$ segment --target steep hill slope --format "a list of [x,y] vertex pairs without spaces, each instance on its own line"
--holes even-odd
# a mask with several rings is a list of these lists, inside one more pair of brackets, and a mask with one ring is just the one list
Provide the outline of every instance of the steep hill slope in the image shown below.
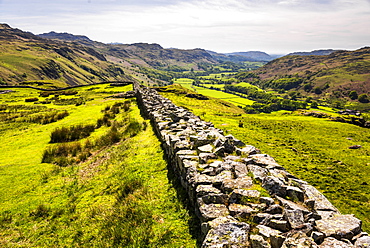
[[193,49],[187,50],[170,48],[172,49],[166,49],[158,44],[139,43],[129,44],[105,44],[98,42],[92,41],[85,36],[78,36],[66,33],[60,33],[50,32],[50,33],[38,35],[45,38],[69,41],[75,41],[81,44],[90,46],[109,56],[115,57],[122,61],[122,59],[131,63],[153,68],[158,69],[171,69],[171,67],[175,66],[186,69],[192,68],[197,69],[197,64],[202,63],[215,64],[218,62],[208,53],[202,49]]
[[298,55],[302,56],[317,55],[329,55],[334,52],[339,51],[341,50],[326,49],[322,49],[320,50],[316,50],[309,52],[297,52],[286,54],[289,55]]
[[303,93],[309,93],[322,94],[327,93],[341,95],[345,96],[350,91],[355,91],[359,94],[368,93],[370,90],[370,47],[365,47],[355,51],[338,51],[334,52],[329,55],[317,56],[286,56],[272,61],[256,71],[260,85],[266,87],[277,89],[283,89],[287,90],[292,89],[299,90]]
[[100,82],[114,80],[127,80],[123,70],[119,66],[107,61],[104,55],[89,47],[70,42],[53,41],[36,36],[31,33],[12,28],[6,24],[0,24],[0,84],[14,85],[21,84],[32,84],[35,80],[39,84],[56,84],[57,86],[76,85]]

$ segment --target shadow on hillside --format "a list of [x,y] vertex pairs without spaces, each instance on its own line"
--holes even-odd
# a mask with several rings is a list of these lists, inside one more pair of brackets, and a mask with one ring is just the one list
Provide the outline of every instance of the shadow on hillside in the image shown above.
[[187,192],[182,186],[180,180],[177,176],[172,167],[165,153],[164,152],[163,158],[167,163],[167,175],[168,179],[171,183],[175,189],[177,197],[180,201],[184,208],[186,208],[190,217],[188,221],[189,232],[193,238],[197,240],[197,247],[201,247],[202,242],[204,238],[201,231],[201,223],[195,212],[195,208],[194,207],[191,203]]

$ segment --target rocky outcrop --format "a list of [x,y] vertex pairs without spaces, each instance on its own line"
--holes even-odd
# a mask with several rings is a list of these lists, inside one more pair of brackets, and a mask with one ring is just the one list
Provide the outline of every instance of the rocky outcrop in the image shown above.
[[274,248],[287,247],[335,247],[330,244],[351,247],[365,247],[369,235],[361,232],[361,221],[351,215],[342,215],[317,189],[289,173],[270,156],[266,154],[260,154],[259,150],[236,139],[231,135],[224,135],[223,131],[214,127],[212,123],[206,122],[185,109],[174,105],[171,101],[161,96],[155,91],[138,84],[134,84],[136,95],[143,114],[152,121],[153,127],[163,145],[169,164],[177,175],[182,185],[188,193],[190,201],[201,222],[201,228],[204,239],[201,247],[270,247]]

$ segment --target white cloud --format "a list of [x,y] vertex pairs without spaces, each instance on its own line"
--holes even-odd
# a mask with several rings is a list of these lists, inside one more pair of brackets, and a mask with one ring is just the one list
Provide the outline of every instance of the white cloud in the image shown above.
[[106,42],[116,41],[125,43],[142,42],[158,43],[166,47],[192,48],[199,47],[225,52],[234,51],[261,50],[269,52],[289,52],[299,50],[309,50],[323,48],[343,48],[352,49],[367,45],[370,40],[370,34],[367,30],[370,22],[370,7],[369,0],[264,0],[229,0],[173,1],[157,0],[153,1],[139,0],[115,0],[105,1],[101,0],[35,1],[24,3],[19,0],[0,0],[0,14],[3,20],[14,26],[37,33],[53,31],[86,35],[95,40]]

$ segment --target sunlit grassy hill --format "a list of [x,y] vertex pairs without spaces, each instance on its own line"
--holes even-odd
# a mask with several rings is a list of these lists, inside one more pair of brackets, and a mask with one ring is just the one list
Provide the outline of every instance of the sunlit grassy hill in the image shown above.
[[[370,47],[365,47],[354,51],[337,51],[327,55],[298,56],[300,55],[287,56],[273,60],[255,72],[258,76],[261,85],[277,89],[294,90],[299,90],[302,94],[321,95],[336,95],[340,97],[348,96],[348,91],[355,91],[359,94],[370,93]],[[297,79],[296,82],[286,82],[293,79]],[[282,78],[286,81],[276,81]]]
[[59,87],[70,85],[77,85],[116,80],[129,80],[123,70],[119,65],[108,62],[104,55],[89,47],[70,42],[68,43],[44,39],[27,32],[12,28],[6,24],[0,24],[0,85],[55,85]]

